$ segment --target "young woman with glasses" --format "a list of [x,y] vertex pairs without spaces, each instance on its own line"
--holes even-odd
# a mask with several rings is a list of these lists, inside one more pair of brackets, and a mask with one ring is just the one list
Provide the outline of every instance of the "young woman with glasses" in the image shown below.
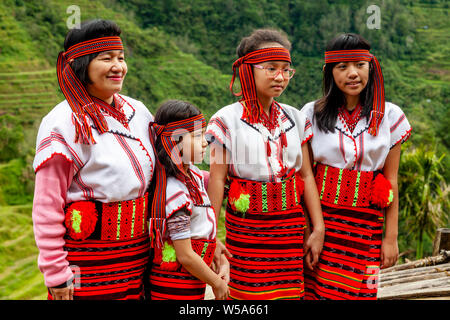
[[[290,43],[286,36],[279,31],[268,29],[260,29],[242,39],[237,49],[238,58],[233,65],[234,74],[230,86],[232,93],[236,70],[238,71],[242,91],[237,96],[243,95],[240,101],[222,108],[211,118],[206,134],[211,146],[211,157],[208,193],[218,219],[224,197],[228,198],[226,206],[226,248],[218,242],[217,256],[223,252],[228,252],[230,264],[230,299],[300,299],[304,296],[303,275],[303,254],[307,256],[306,262],[310,268],[317,262],[323,243],[324,227],[319,199],[312,171],[306,142],[312,137],[311,126],[304,115],[295,108],[275,101],[285,90],[295,71],[291,66]],[[303,199],[309,212],[313,231],[304,247],[303,240],[305,217],[302,207]]]

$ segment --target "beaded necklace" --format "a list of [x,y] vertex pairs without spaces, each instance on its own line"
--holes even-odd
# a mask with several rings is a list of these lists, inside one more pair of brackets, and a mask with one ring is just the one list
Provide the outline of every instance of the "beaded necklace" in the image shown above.
[[[273,172],[276,177],[282,177],[286,173],[287,169],[287,140],[285,130],[283,127],[281,118],[280,113],[281,107],[278,103],[274,101],[272,105],[271,118],[271,123],[270,128],[263,121],[258,121],[255,125],[262,136],[264,143],[266,147],[266,155]],[[280,131],[281,149],[281,161],[277,158],[276,153],[273,153],[270,146],[270,137],[273,135],[269,132],[272,127],[274,131],[273,134],[276,135],[275,131],[278,127]],[[272,114],[275,118],[272,118]]]

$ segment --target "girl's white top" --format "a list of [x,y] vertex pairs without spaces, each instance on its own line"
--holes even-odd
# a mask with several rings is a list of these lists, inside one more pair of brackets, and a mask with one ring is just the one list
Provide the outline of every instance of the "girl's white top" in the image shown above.
[[[187,186],[182,182],[174,177],[167,177],[166,198],[166,218],[168,219],[174,214],[182,209],[190,215],[190,234],[185,235],[185,237],[177,237],[177,239],[187,238],[198,239],[206,239],[210,240],[215,239],[217,230],[215,213],[213,208],[211,205],[204,183],[204,178],[202,172],[195,166],[191,164],[189,168],[202,195],[203,201],[203,205],[194,205],[189,193]],[[167,233],[164,237],[168,237]]]
[[[284,162],[288,170],[294,169],[296,171],[300,170],[302,163],[302,155],[301,146],[312,137],[311,125],[303,113],[294,107],[284,104],[280,104],[281,110],[277,127],[272,134],[267,128],[260,124],[250,124],[242,119],[243,107],[239,101],[221,109],[213,115],[207,127],[206,138],[209,142],[218,144],[224,147],[229,155],[229,175],[255,181],[267,181],[278,182],[284,179],[280,174]],[[287,147],[283,153],[280,136],[283,129],[286,133]],[[267,157],[266,140],[270,144],[271,154]]]
[[[154,171],[155,158],[149,135],[149,124],[154,118],[142,102],[120,95],[126,102],[122,108],[128,120],[129,129],[125,128],[121,123],[104,112],[109,131],[100,135],[94,128],[92,131],[96,144],[82,144],[74,142],[75,130],[72,121],[72,111],[66,99],[58,105],[42,120],[37,136],[36,153],[33,165],[35,171],[56,154],[62,155],[72,164],[73,174],[73,180],[68,190],[66,203],[76,201],[93,199],[103,202],[111,202],[135,199],[144,195],[148,188]],[[93,129],[92,121],[88,118]]]
[[411,127],[403,111],[396,105],[389,102],[385,102],[385,112],[377,136],[372,136],[368,131],[370,123],[365,117],[359,119],[353,132],[348,129],[342,117],[338,117],[336,123],[334,132],[324,132],[319,129],[314,114],[314,101],[306,104],[301,110],[307,117],[311,121],[313,134],[314,135],[310,142],[313,151],[314,161],[331,166],[344,169],[350,169],[364,171],[372,171],[381,170],[384,166],[386,158],[391,148],[400,142],[403,143],[409,138],[411,131]]

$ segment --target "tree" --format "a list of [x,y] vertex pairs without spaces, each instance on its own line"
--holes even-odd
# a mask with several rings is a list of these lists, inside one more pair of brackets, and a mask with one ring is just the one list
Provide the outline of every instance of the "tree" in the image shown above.
[[422,146],[402,155],[402,159],[399,170],[399,192],[401,212],[401,217],[405,219],[406,227],[416,240],[416,258],[419,259],[423,257],[424,247],[424,236],[433,237],[435,230],[439,227],[445,227],[449,222],[449,188],[445,180],[444,174],[445,170],[443,164],[444,154],[438,157],[435,152],[435,148],[428,150]]

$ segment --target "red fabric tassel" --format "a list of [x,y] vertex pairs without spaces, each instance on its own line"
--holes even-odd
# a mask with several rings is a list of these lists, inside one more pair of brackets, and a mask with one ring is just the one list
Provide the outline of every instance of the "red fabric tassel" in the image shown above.
[[246,194],[247,192],[245,188],[235,180],[233,180],[230,186],[228,196],[229,202],[233,210],[236,211],[236,208],[234,204],[236,200],[238,200],[242,194]]
[[272,156],[271,155],[271,149],[269,140],[267,140],[266,145],[267,158],[268,157]]
[[90,236],[94,232],[97,221],[98,214],[94,203],[89,201],[80,201],[72,203],[66,210],[65,223],[67,228],[67,232],[70,237],[75,240],[84,240]]
[[393,192],[391,184],[382,174],[378,174],[372,183],[372,190],[370,202],[376,205],[381,208],[386,208],[392,203],[393,199]]
[[284,132],[283,131],[280,135],[281,142],[281,146],[283,147],[287,147],[287,142],[286,133]]

